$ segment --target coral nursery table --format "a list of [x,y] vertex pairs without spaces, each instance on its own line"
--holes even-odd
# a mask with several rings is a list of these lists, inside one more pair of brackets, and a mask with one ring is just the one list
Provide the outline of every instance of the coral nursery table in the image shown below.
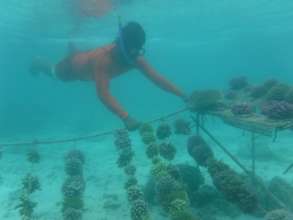
[[276,138],[277,132],[280,131],[293,128],[293,119],[287,120],[273,120],[269,119],[264,116],[257,114],[253,114],[245,116],[236,116],[229,110],[222,110],[218,111],[214,111],[209,113],[210,115],[218,117],[223,120],[223,122],[232,126],[238,128],[255,133],[270,137],[272,137]]

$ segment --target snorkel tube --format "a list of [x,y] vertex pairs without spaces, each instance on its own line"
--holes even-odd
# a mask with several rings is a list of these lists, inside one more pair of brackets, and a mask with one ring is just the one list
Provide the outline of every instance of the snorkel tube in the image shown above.
[[127,52],[125,45],[125,42],[123,38],[122,28],[122,24],[121,19],[122,18],[118,17],[118,37],[116,41],[121,52],[124,58],[127,63],[127,64],[132,65],[136,64],[135,63],[133,59],[131,58]]

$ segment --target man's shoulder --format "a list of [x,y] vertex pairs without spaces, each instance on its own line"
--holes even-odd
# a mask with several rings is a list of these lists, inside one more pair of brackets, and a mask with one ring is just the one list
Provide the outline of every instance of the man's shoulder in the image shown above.
[[100,53],[108,53],[113,49],[114,45],[112,44],[106,44],[108,45],[101,46],[94,49],[93,48],[93,52]]
[[142,68],[148,66],[149,65],[147,61],[143,56],[139,56],[136,60],[136,64],[138,68]]
[[114,48],[110,45],[106,45],[106,46],[99,47],[93,50],[92,52],[91,59],[95,66],[99,68],[99,69],[106,68],[111,62],[111,49]]

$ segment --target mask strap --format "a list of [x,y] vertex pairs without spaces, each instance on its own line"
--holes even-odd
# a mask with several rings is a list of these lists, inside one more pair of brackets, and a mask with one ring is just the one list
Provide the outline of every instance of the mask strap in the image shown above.
[[133,60],[129,57],[128,53],[127,53],[124,41],[122,31],[122,25],[121,18],[122,17],[118,16],[118,30],[119,30],[117,42],[119,47],[121,51],[123,56],[128,64],[133,65],[134,65],[134,64]]

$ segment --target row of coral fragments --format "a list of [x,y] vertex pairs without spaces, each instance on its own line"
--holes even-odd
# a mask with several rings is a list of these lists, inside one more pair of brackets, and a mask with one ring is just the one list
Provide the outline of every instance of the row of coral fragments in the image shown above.
[[[257,188],[251,176],[246,173],[239,173],[232,168],[226,163],[217,159],[215,156],[211,146],[199,135],[189,135],[187,142],[187,151],[194,160],[198,166],[186,164],[176,164],[174,160],[177,150],[176,146],[172,144],[171,131],[171,126],[164,122],[155,129],[148,124],[141,126],[140,133],[142,141],[145,145],[146,156],[150,159],[151,165],[150,177],[144,188],[144,196],[150,207],[159,207],[166,212],[170,219],[175,220],[184,220],[193,219],[200,220],[217,219],[217,216],[227,216],[233,219],[243,214],[250,215],[268,220],[288,220],[292,219],[293,203],[292,197],[293,193],[293,186],[281,178],[273,178],[271,182],[266,183],[259,177],[257,177]],[[203,173],[207,172],[213,184],[206,183]],[[161,151],[161,145],[171,145],[170,150]],[[186,121],[183,123],[190,128],[190,123]]]
[[[133,145],[129,133],[125,130],[118,130],[115,136],[115,145],[118,153],[117,166],[125,173],[125,190],[129,204],[131,220],[153,220],[153,209],[161,209],[170,220],[215,220],[220,216],[234,219],[243,214],[255,216],[267,220],[292,220],[293,202],[293,186],[281,178],[275,177],[269,182],[265,182],[258,176],[256,185],[252,180],[250,176],[236,171],[226,163],[217,159],[212,147],[202,136],[192,134],[192,123],[184,119],[176,119],[172,126],[164,120],[155,128],[146,123],[138,130],[145,148],[145,156],[149,159],[150,167],[149,180],[144,184],[139,184],[138,172],[139,168],[135,166]],[[83,167],[85,163],[85,156],[80,150],[71,150],[64,158],[64,168],[66,174],[62,188],[63,197],[62,210],[64,220],[82,220],[84,210],[84,201],[85,181],[83,177]],[[17,207],[23,220],[34,219],[34,209],[38,203],[33,201],[31,195],[41,188],[37,177],[31,172],[22,180],[22,193]],[[189,164],[175,163],[176,154],[184,148],[176,146],[173,138],[174,134],[179,135],[183,138],[187,137],[186,144],[186,150],[195,163]],[[40,156],[36,150],[31,150],[27,155],[27,159],[34,167],[40,162]],[[272,193],[273,198],[267,194],[268,189]]]

